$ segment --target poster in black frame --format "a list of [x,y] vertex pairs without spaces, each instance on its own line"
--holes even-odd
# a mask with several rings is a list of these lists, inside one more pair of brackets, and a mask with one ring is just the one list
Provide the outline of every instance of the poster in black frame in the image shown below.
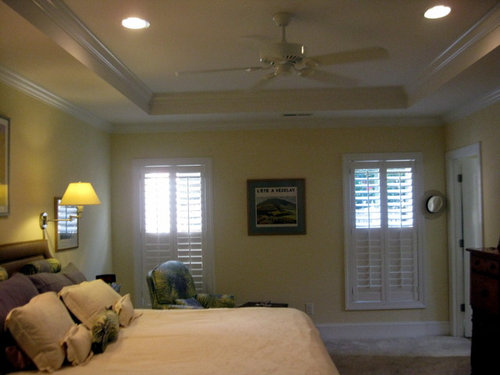
[[247,181],[248,221],[248,235],[297,235],[306,233],[305,212],[305,179],[256,179]]

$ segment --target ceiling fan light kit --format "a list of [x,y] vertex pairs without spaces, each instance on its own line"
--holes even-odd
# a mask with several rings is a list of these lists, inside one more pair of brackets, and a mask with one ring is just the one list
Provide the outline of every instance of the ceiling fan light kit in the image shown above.
[[304,59],[305,49],[303,45],[296,43],[280,42],[275,43],[270,43],[262,47],[260,51],[260,62],[267,64],[278,64],[282,61],[291,62],[289,63],[298,64]]

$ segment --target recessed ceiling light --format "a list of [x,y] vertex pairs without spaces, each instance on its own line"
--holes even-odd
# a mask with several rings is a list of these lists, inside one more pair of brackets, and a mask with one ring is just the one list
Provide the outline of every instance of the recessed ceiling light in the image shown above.
[[136,17],[128,17],[130,18],[123,19],[122,22],[122,26],[129,29],[142,29],[147,28],[151,25],[150,24],[149,22],[143,19]]
[[424,14],[424,17],[430,19],[436,19],[441,18],[446,16],[451,12],[451,8],[447,6],[442,5],[438,5],[428,9]]

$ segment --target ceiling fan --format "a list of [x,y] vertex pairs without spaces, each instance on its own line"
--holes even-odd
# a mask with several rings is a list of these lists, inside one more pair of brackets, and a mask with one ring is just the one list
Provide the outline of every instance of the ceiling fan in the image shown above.
[[352,86],[357,83],[356,79],[318,69],[318,67],[332,65],[388,58],[388,52],[384,48],[378,47],[372,47],[308,57],[306,56],[304,45],[297,43],[291,43],[286,40],[286,28],[294,15],[288,12],[280,12],[273,15],[273,20],[277,26],[281,28],[282,37],[280,42],[267,42],[262,44],[259,53],[260,61],[263,65],[234,68],[230,68],[203,70],[179,71],[174,74],[177,76],[189,74],[224,72],[229,71],[244,71],[249,72],[270,70],[270,72],[262,77],[253,88],[256,89],[263,87],[273,79],[280,76],[294,73],[301,77],[321,82],[342,86]]

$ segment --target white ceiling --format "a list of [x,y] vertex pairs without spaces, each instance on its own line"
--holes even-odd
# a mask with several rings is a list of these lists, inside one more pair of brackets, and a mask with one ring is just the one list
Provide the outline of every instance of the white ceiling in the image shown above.
[[[196,124],[209,128],[229,124],[258,123],[281,124],[285,121],[300,121],[308,114],[308,121],[327,121],[333,117],[360,121],[379,118],[386,122],[399,119],[435,121],[456,117],[498,100],[500,78],[500,6],[497,0],[442,0],[452,6],[452,13],[444,19],[428,20],[423,17],[425,9],[436,1],[426,0],[130,0],[3,0],[0,4],[0,80],[109,130],[173,128]],[[266,72],[237,71],[176,76],[175,71],[232,68],[259,65],[258,43],[264,40],[280,40],[281,32],[271,18],[278,11],[290,11],[295,15],[287,29],[287,40],[304,44],[308,56],[372,47],[383,47],[389,52],[389,59],[326,66],[322,70],[358,79],[358,86],[346,88],[305,79],[294,75],[274,79],[262,90],[249,90]],[[148,19],[152,26],[145,30],[126,30],[120,26],[121,19],[133,15]],[[302,114],[283,118],[283,114]]]

